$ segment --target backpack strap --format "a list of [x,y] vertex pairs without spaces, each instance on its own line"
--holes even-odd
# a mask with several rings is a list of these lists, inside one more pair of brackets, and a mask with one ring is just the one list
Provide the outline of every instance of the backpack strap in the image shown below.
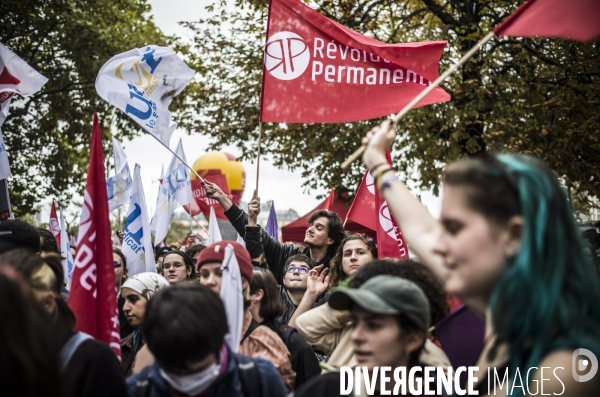
[[261,382],[261,376],[256,362],[253,357],[235,354],[236,365],[240,381],[242,386],[242,390],[245,397],[262,397]]
[[249,327],[246,332],[245,332],[241,341],[240,340],[240,344],[257,328],[260,326],[260,323],[259,323],[253,319]]
[[88,339],[92,339],[91,335],[81,332],[77,332],[70,338],[68,340],[62,348],[59,355],[60,372],[62,373],[65,369],[76,350],[82,342]]

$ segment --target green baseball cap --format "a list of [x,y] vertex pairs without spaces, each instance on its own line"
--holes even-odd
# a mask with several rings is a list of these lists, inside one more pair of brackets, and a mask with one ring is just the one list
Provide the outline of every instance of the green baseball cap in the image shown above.
[[428,300],[420,287],[413,282],[396,276],[380,275],[368,280],[358,288],[337,288],[331,295],[328,302],[331,308],[338,310],[351,310],[355,304],[373,313],[388,315],[403,315],[410,319],[418,328],[426,332],[429,328],[430,313]]

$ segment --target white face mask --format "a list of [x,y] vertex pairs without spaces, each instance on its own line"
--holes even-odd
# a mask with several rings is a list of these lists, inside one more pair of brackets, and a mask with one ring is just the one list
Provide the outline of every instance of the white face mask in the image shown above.
[[202,371],[188,375],[181,376],[170,373],[160,369],[161,376],[176,390],[190,396],[195,396],[202,393],[208,389],[217,378],[219,376],[220,368],[220,364],[217,363]]

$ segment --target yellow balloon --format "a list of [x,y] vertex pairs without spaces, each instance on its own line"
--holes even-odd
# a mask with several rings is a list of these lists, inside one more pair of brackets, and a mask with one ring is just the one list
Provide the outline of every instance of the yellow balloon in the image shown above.
[[[223,152],[210,152],[201,156],[194,162],[193,167],[196,172],[201,176],[204,177],[211,174],[219,173],[225,175],[228,187],[231,193],[240,197],[242,197],[245,187],[245,170],[241,162],[238,162],[234,156]],[[197,179],[195,175],[191,175],[192,180]]]

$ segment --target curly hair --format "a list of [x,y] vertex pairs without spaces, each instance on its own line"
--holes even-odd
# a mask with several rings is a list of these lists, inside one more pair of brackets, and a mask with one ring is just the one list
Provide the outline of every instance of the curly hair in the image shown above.
[[359,269],[353,276],[348,283],[348,288],[358,288],[369,279],[378,275],[384,275],[397,276],[411,281],[418,285],[423,291],[428,299],[430,304],[430,324],[436,324],[448,315],[450,310],[447,301],[447,295],[444,290],[442,282],[429,268],[422,264],[413,260],[397,260],[386,258],[388,259],[375,260],[370,262]]
[[375,243],[367,238],[364,234],[354,234],[348,233],[341,243],[330,263],[329,278],[330,278],[329,289],[334,288],[349,277],[344,272],[342,263],[344,246],[348,242],[354,240],[358,240],[362,242],[372,254],[373,259],[377,259],[377,247]]

